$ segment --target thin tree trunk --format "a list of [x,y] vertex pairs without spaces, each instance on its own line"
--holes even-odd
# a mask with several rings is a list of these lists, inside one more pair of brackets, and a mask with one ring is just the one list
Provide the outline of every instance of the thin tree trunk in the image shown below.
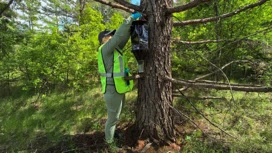
[[0,18],[4,12],[8,9],[9,9],[10,5],[12,4],[14,0],[10,0],[9,3],[0,10]]
[[141,138],[151,138],[155,142],[164,142],[169,143],[173,142],[174,138],[174,128],[170,106],[172,106],[172,83],[163,80],[164,76],[172,76],[171,72],[170,51],[170,42],[172,27],[172,20],[171,15],[165,15],[164,7],[172,6],[172,0],[147,0],[145,4],[147,4],[147,9],[150,14],[148,14],[149,34],[149,49],[148,54],[145,59],[145,77],[140,79],[138,85],[138,97],[136,105],[136,120],[135,124],[136,128],[140,133]]

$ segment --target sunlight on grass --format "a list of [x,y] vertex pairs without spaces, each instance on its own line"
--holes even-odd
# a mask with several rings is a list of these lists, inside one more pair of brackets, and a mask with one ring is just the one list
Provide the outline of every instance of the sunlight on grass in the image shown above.
[[[45,150],[64,141],[73,148],[72,138],[66,137],[78,134],[85,134],[99,131],[103,132],[106,119],[106,108],[100,88],[95,88],[81,92],[76,92],[72,90],[65,92],[57,92],[46,95],[36,95],[28,97],[4,98],[0,104],[0,150],[7,152],[15,152],[27,150],[35,152],[36,149],[41,150]],[[190,102],[212,122],[230,134],[235,136],[237,139],[231,137],[225,134],[219,129],[212,125],[197,112],[194,109],[190,103],[183,98],[175,98],[174,102],[174,106],[190,116],[202,129],[188,129],[183,136],[177,139],[183,146],[183,152],[202,152],[206,153],[215,152],[272,152],[272,122],[272,106],[270,94],[264,94],[237,92],[214,91],[209,93],[212,97],[226,97],[226,98],[199,100],[190,98]],[[137,89],[126,94],[126,102],[122,111],[120,122],[122,124],[133,123],[135,119],[134,109],[137,96]],[[200,92],[197,94],[190,94],[196,96],[205,96],[208,92]],[[235,101],[231,101],[233,95]],[[183,123],[184,125],[191,123]]]
[[[272,116],[272,104],[271,102],[272,98],[270,94],[264,93],[253,93],[237,92],[215,91],[208,94],[214,97],[225,97],[228,99],[214,99],[198,100],[190,99],[191,104],[183,98],[179,98],[179,100],[175,100],[175,105],[178,109],[182,104],[183,110],[190,110],[189,116],[194,116],[194,122],[200,126],[205,133],[209,133],[207,137],[200,137],[196,136],[196,131],[187,134],[183,141],[185,144],[183,152],[255,152],[272,152],[272,129],[271,131],[272,123],[271,124]],[[194,110],[192,104],[208,119],[226,132],[236,137],[236,139],[222,133],[222,131],[216,127],[212,125],[198,113]],[[226,144],[222,147],[223,141]],[[200,91],[197,96],[201,96]],[[203,93],[203,95],[207,95],[207,93]],[[231,100],[233,96],[235,100]]]
[[78,133],[82,133],[94,130],[102,130],[101,119],[106,116],[106,110],[100,89],[96,89],[78,93],[71,91],[64,93],[55,93],[48,95],[44,95],[37,99],[38,95],[29,98],[9,99],[4,99],[0,105],[1,113],[0,122],[2,126],[0,132],[1,136],[0,140],[1,148],[7,150],[11,149],[15,150],[17,149],[29,148],[32,142],[39,137],[45,137],[48,142],[48,145],[53,145],[54,143],[58,143],[63,136]]

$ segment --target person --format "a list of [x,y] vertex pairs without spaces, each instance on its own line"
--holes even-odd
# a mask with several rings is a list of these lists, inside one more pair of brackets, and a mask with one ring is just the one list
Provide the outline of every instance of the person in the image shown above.
[[108,117],[106,122],[105,129],[105,137],[106,143],[110,144],[114,142],[114,137],[116,126],[116,124],[119,119],[122,107],[125,101],[125,93],[132,90],[133,85],[133,81],[128,81],[124,80],[125,75],[128,75],[129,71],[127,67],[126,58],[123,53],[122,50],[128,41],[130,34],[130,29],[132,22],[142,16],[140,13],[137,12],[132,14],[126,19],[123,22],[117,30],[108,31],[110,30],[105,30],[99,33],[98,38],[101,45],[98,50],[98,68],[100,75],[100,79],[102,87],[102,91],[104,95],[104,99],[106,103]]

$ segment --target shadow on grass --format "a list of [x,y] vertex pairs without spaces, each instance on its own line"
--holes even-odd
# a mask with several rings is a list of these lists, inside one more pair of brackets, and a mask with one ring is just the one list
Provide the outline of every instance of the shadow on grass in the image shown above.
[[[59,152],[66,153],[75,153],[73,152],[80,153],[106,153],[111,152],[109,148],[106,144],[104,140],[105,135],[103,131],[97,131],[90,133],[86,134],[66,135],[62,137],[61,141],[59,143],[44,150],[40,150],[40,151],[36,150],[36,152],[45,153],[49,153],[47,152],[54,153],[61,153]],[[130,134],[128,135],[124,129],[119,129],[118,133],[119,132],[125,133],[124,137],[120,138],[117,145],[120,149],[119,151],[128,153],[132,153],[135,152],[135,151],[131,145],[131,139]],[[45,139],[40,139],[37,143],[37,148],[41,144],[43,144]]]
[[[71,133],[81,133],[91,131],[99,131],[103,126],[103,117],[106,115],[104,103],[101,99],[102,96],[96,90],[87,92],[77,93],[72,92],[68,93],[56,93],[49,95],[43,95],[43,97],[37,98],[37,96],[25,97],[13,97],[5,99],[0,104],[0,152],[43,152],[49,148],[56,146],[56,150],[62,150],[57,147],[78,150],[81,148],[90,149],[92,145],[99,146],[100,142],[105,138],[99,132],[91,135],[68,135]],[[85,140],[89,147],[84,147]],[[81,138],[83,143],[81,145],[80,140]],[[73,151],[77,153],[81,151]],[[92,141],[92,139],[97,141]],[[89,143],[89,141],[93,142]]]
[[48,152],[52,153],[69,152],[81,152],[85,153],[94,152],[106,152],[106,147],[104,141],[104,134],[105,133],[97,131],[99,132],[95,132],[92,134],[83,134],[69,135],[63,136],[62,141],[61,141],[56,145],[49,148],[45,150],[41,150],[40,152],[44,152],[48,153]]

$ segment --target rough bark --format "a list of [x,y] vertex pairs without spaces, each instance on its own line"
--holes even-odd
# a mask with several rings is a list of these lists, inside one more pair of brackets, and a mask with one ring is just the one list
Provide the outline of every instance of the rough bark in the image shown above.
[[156,142],[165,142],[169,143],[174,140],[174,127],[173,122],[171,117],[172,93],[172,83],[164,80],[164,76],[171,76],[170,48],[171,35],[172,25],[172,20],[171,16],[166,14],[165,8],[172,4],[172,0],[147,0],[146,2],[147,6],[149,30],[149,48],[148,53],[145,59],[145,74],[143,78],[139,79],[138,88],[138,97],[136,105],[136,120],[135,124],[136,129],[140,132],[142,138],[150,138]]

